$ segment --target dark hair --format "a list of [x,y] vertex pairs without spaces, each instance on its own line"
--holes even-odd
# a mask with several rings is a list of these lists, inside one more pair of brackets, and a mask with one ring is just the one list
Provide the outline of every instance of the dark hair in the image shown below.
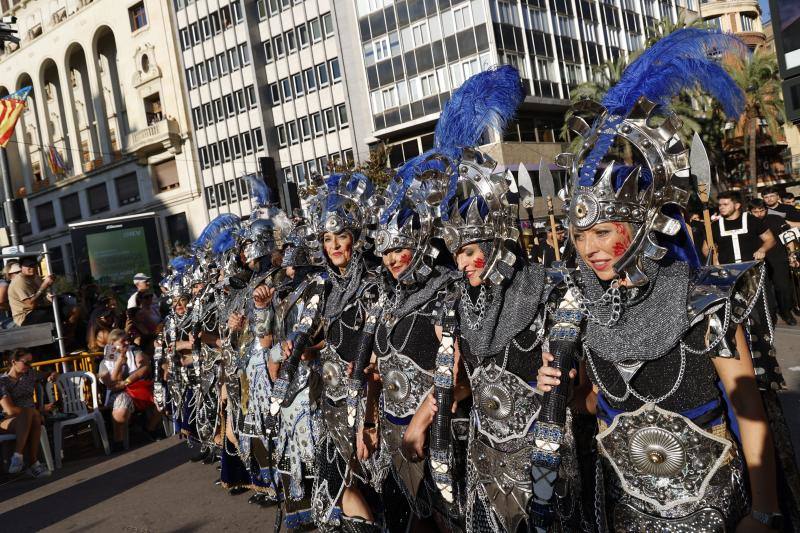
[[795,196],[792,192],[786,191],[785,191],[780,195],[781,199],[792,199],[792,201],[795,197]]
[[754,198],[750,200],[749,204],[749,208],[752,209],[765,209],[766,205],[763,199],[759,198]]
[[778,188],[774,186],[769,186],[764,188],[761,192],[762,197],[768,194],[780,194],[780,192]]
[[724,191],[719,193],[717,197],[717,201],[724,199],[728,199],[736,203],[742,203],[742,198],[740,194],[736,191],[727,190],[729,191]]
[[10,352],[9,356],[9,363],[12,363],[21,360],[24,356],[32,354],[30,350],[23,348],[18,348]]

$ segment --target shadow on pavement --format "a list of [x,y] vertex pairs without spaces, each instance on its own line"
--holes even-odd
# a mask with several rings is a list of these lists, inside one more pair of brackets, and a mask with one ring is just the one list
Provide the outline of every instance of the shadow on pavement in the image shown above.
[[0,516],[0,524],[12,525],[13,531],[36,531],[56,523],[128,490],[147,480],[165,473],[186,462],[186,452],[182,447],[172,446],[141,460],[115,469],[77,484],[53,494],[21,506]]

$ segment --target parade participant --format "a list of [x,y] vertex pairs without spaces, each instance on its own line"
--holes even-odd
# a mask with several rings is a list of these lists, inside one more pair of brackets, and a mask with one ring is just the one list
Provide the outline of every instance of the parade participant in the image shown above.
[[[563,275],[588,320],[583,342],[588,372],[595,389],[598,424],[597,529],[619,531],[766,531],[779,526],[773,445],[756,385],[749,349],[741,325],[760,294],[763,271],[756,262],[701,268],[678,208],[686,205],[689,184],[688,152],[677,135],[682,124],[669,108],[670,100],[682,90],[699,84],[716,98],[730,117],[738,116],[744,95],[716,60],[719,50],[742,50],[743,45],[731,36],[698,29],[680,29],[658,42],[628,67],[617,85],[604,97],[602,105],[582,101],[569,125],[585,139],[581,153],[560,155],[558,162],[572,171],[568,202],[570,233],[579,257],[577,271]],[[559,373],[542,367],[538,387],[549,391]],[[736,420],[728,419],[718,380],[730,400]],[[743,460],[747,463],[751,502],[745,493]],[[732,424],[738,421],[738,438],[733,435]],[[595,114],[591,127],[583,118]]]
[[[322,530],[340,528],[346,531],[378,531],[374,515],[365,498],[366,474],[357,460],[352,436],[353,430],[348,419],[348,364],[354,362],[368,313],[378,300],[374,274],[368,271],[362,254],[368,246],[367,234],[373,222],[375,205],[374,188],[370,180],[361,173],[336,173],[324,180],[319,176],[301,193],[309,207],[307,212],[309,227],[314,244],[323,255],[327,277],[318,277],[315,283],[324,283],[323,297],[311,303],[321,309],[325,342],[320,354],[322,365],[323,389],[320,402],[325,423],[317,451],[316,472],[312,501],[315,524]],[[288,357],[294,348],[294,339],[284,343],[284,355]]]
[[[518,207],[510,193],[511,179],[507,174],[494,173],[495,163],[488,156],[468,148],[478,142],[487,126],[494,126],[500,133],[524,97],[518,73],[513,67],[504,66],[472,77],[452,96],[438,124],[435,149],[451,162],[451,185],[444,200],[441,235],[462,274],[457,305],[458,327],[458,350],[456,354],[469,378],[473,401],[467,460],[466,525],[468,531],[496,531],[515,532],[536,525],[529,518],[533,487],[530,467],[533,448],[532,428],[540,409],[540,401],[535,392],[535,377],[541,362],[541,342],[544,336],[545,320],[544,312],[546,273],[542,265],[529,263],[518,248],[519,231],[516,227]],[[403,445],[409,456],[423,456],[427,426],[437,423],[432,412],[438,417],[450,410],[450,405],[440,405],[432,395],[428,400],[428,409],[419,409],[406,431]],[[455,488],[452,479],[439,476],[441,452],[432,440],[430,455],[434,478],[444,497]],[[462,396],[456,386],[453,397],[457,400]],[[455,362],[452,370],[462,368]]]
[[771,288],[769,292],[771,314],[774,323],[777,314],[790,326],[798,325],[791,312],[795,305],[793,285],[786,246],[779,242],[778,235],[790,229],[784,217],[768,213],[764,200],[754,198],[750,203],[750,213],[756,218],[761,220],[776,240],[776,245],[769,249],[766,254],[766,260]]
[[[365,459],[375,445],[377,423],[380,439],[380,450],[376,457],[377,471],[370,482],[383,495],[386,528],[390,531],[416,530],[422,526],[423,520],[432,516],[443,530],[453,523],[463,527],[462,507],[444,502],[437,490],[423,456],[406,457],[402,449],[403,437],[413,417],[432,392],[437,355],[442,335],[440,313],[455,278],[453,269],[447,264],[449,260],[432,240],[438,217],[438,205],[429,203],[428,199],[435,194],[442,196],[447,187],[448,179],[438,160],[426,161],[412,160],[401,168],[386,192],[385,208],[380,212],[380,226],[375,239],[376,254],[382,256],[379,290],[385,303],[375,334],[374,351],[382,384],[379,419],[366,423],[362,439],[367,445],[360,458]],[[454,477],[463,480],[464,440],[455,455],[461,460],[461,469]]]
[[[315,455],[322,431],[322,413],[319,407],[321,388],[319,362],[313,349],[308,350],[306,358],[300,363],[281,406],[277,423],[274,457],[280,474],[283,493],[284,524],[288,530],[313,523],[311,500],[315,468]],[[318,283],[318,275],[321,270],[321,257],[305,244],[306,231],[305,221],[299,219],[294,221],[294,227],[287,237],[281,265],[288,280],[276,289],[273,304],[275,308],[275,343],[270,356],[270,375],[276,381],[283,357],[280,343],[290,340],[295,329],[301,327],[301,319],[306,316],[312,319],[313,324],[309,331],[314,340],[310,344],[317,344],[322,340],[321,315],[317,310],[310,315],[306,314],[306,310],[313,307],[312,299],[320,297],[325,283]]]
[[761,194],[770,214],[774,214],[786,219],[786,222],[793,227],[800,226],[800,212],[794,208],[794,204],[788,204],[782,201],[781,195],[777,187],[770,186],[763,189]]
[[240,456],[251,472],[252,486],[255,493],[248,501],[264,506],[278,501],[277,472],[273,464],[269,407],[269,398],[272,391],[272,383],[268,370],[269,351],[275,343],[275,319],[276,311],[273,299],[276,285],[282,275],[279,251],[283,239],[291,229],[291,223],[285,213],[271,204],[270,192],[264,180],[251,176],[250,184],[257,207],[240,233],[240,259],[253,274],[244,292],[249,295],[242,314],[234,314],[229,321],[231,332],[241,332],[243,337],[240,341],[240,364],[243,370],[241,408],[246,413],[238,430]]

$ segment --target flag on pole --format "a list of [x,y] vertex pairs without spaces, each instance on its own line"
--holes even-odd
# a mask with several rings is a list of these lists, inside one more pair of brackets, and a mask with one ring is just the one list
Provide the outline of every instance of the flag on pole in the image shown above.
[[67,166],[57,149],[51,144],[49,148],[48,161],[51,171],[55,175],[61,175],[66,174]]
[[5,147],[14,131],[17,120],[26,103],[28,95],[32,88],[29,86],[21,89],[12,94],[0,99],[0,147]]

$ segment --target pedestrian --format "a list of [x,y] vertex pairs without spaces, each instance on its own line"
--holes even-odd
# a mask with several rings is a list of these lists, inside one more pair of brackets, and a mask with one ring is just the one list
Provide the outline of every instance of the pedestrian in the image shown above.
[[800,212],[792,206],[781,202],[781,194],[776,187],[768,187],[762,190],[762,197],[770,213],[780,216],[786,219],[790,226],[795,227],[800,226]]
[[133,279],[133,283],[136,289],[134,293],[129,296],[127,303],[127,309],[131,309],[137,307],[137,295],[144,293],[150,290],[151,280],[150,276],[140,272],[135,275]]
[[[774,318],[776,311],[787,325],[794,326],[797,322],[792,313],[794,305],[794,292],[792,279],[789,267],[789,260],[786,248],[782,243],[778,242],[766,252],[766,261],[770,283],[768,293],[771,312]],[[776,237],[789,228],[785,218],[768,212],[765,202],[761,199],[752,199],[750,203],[750,213],[763,222],[772,233]]]
[[785,205],[789,206],[794,209],[797,210],[795,202],[795,195],[791,192],[785,191],[780,195],[781,199],[781,203]]

